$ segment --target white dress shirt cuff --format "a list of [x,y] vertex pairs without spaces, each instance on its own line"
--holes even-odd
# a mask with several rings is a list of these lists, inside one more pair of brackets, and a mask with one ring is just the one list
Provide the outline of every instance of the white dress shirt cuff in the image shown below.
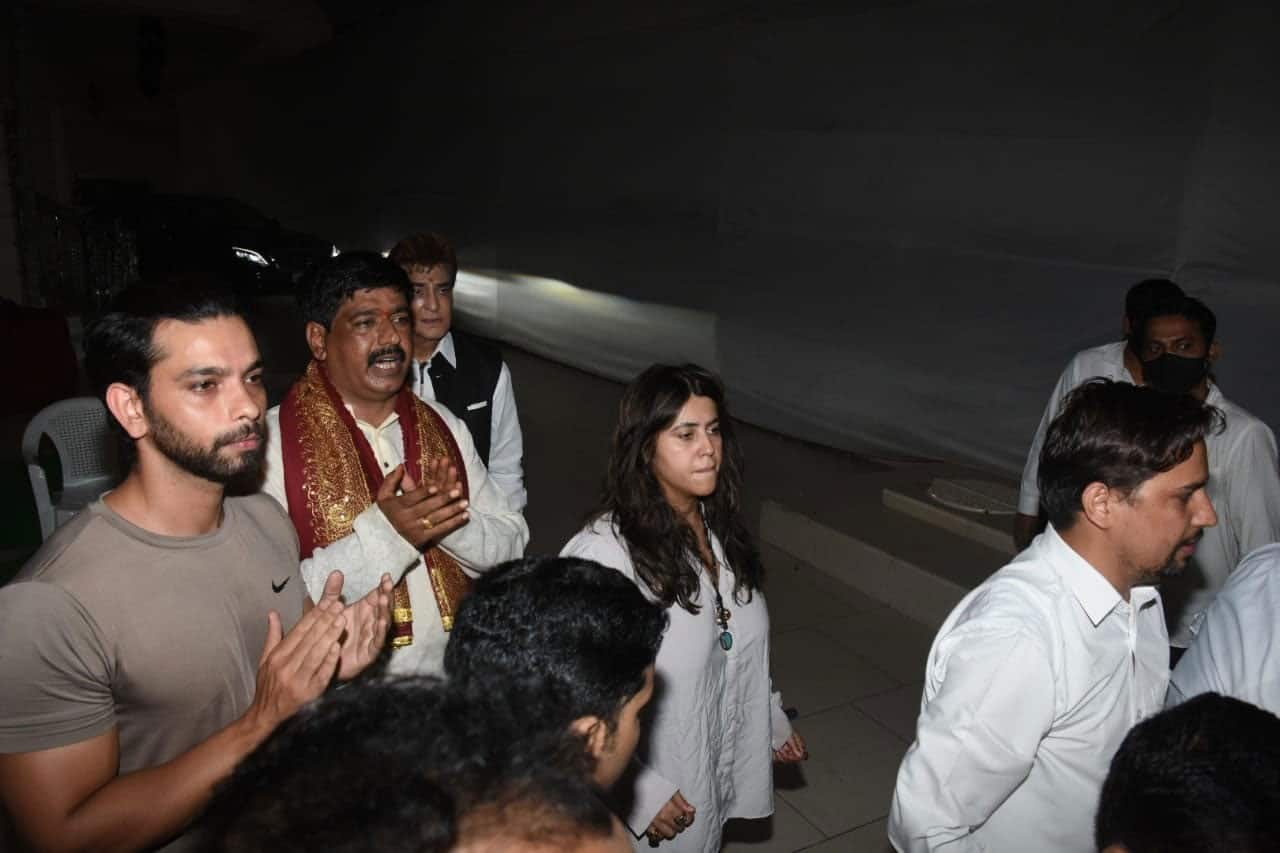
[[417,563],[421,554],[400,535],[374,503],[356,517],[351,534],[325,547],[317,548],[311,557],[301,561],[301,573],[312,598],[318,602],[328,575],[336,569],[344,574],[343,595],[346,600],[354,601],[376,588],[384,572],[390,574],[394,582],[398,582],[408,569]]
[[[401,536],[375,502],[357,516],[353,524],[353,533],[361,544],[366,559],[365,564],[370,578],[369,589],[358,594],[363,595],[374,588],[380,580],[383,573],[389,573],[394,583],[398,583],[405,573],[422,558],[421,552]],[[352,601],[354,590],[344,584],[344,597]]]

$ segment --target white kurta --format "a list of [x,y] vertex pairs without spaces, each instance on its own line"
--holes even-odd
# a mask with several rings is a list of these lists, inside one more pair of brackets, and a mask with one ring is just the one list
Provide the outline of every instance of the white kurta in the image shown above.
[[1225,398],[1212,383],[1205,403],[1218,408],[1225,417],[1225,430],[1206,439],[1209,475],[1206,492],[1218,515],[1218,525],[1207,529],[1185,571],[1161,584],[1161,592],[1169,604],[1171,644],[1186,648],[1200,620],[1243,556],[1265,545],[1280,541],[1280,473],[1278,469],[1276,440],[1270,428],[1258,418]]
[[1207,611],[1191,645],[1172,674],[1167,704],[1171,706],[1203,693],[1214,692],[1246,701],[1280,715],[1280,627],[1276,624],[1280,609],[1280,544],[1272,544],[1251,553],[1240,563]]
[[[773,813],[772,751],[785,743],[792,733],[778,694],[772,692],[769,671],[769,618],[764,596],[758,590],[747,605],[733,601],[734,574],[728,566],[719,541],[713,537],[712,548],[721,565],[719,587],[725,606],[733,612],[729,624],[734,646],[726,653],[721,647],[713,613],[715,589],[701,562],[692,560],[701,581],[699,613],[693,614],[675,604],[668,609],[670,624],[656,660],[657,683],[648,730],[637,755],[633,806],[625,819],[636,837],[635,850],[648,851],[648,844],[640,835],[677,790],[698,810],[691,828],[661,845],[661,850],[712,853],[719,850],[723,823],[730,818],[760,818]],[[653,594],[637,575],[624,542],[607,515],[589,525],[566,544],[561,555],[595,560],[626,575],[651,599]]]
[[[1206,491],[1219,517],[1218,525],[1208,529],[1183,574],[1166,582],[1161,586],[1171,621],[1169,628],[1172,645],[1185,646],[1190,642],[1195,625],[1242,556],[1262,546],[1280,540],[1280,477],[1275,436],[1267,425],[1252,414],[1225,398],[1212,381],[1205,403],[1217,407],[1225,417],[1225,430],[1205,439],[1210,478]],[[1018,511],[1031,516],[1039,512],[1038,461],[1048,426],[1060,412],[1068,392],[1089,379],[1102,377],[1118,381],[1133,382],[1124,362],[1125,343],[1117,342],[1081,351],[1070,362],[1055,387],[1030,448],[1021,484]]]
[[[390,573],[394,582],[405,576],[414,614],[414,643],[392,651],[387,671],[396,674],[441,674],[448,635],[444,630],[422,554],[399,534],[374,502],[355,519],[353,533],[318,550],[301,562],[301,572],[312,598],[318,600],[327,576],[336,569],[344,573],[344,597],[352,601],[374,589],[383,573]],[[439,545],[457,560],[466,574],[476,578],[494,564],[521,556],[528,539],[528,528],[521,513],[510,508],[504,495],[489,478],[465,424],[442,404],[427,400],[427,404],[441,416],[457,442],[469,491],[469,522],[443,539]],[[378,427],[355,420],[370,445],[385,474],[403,462],[403,436],[395,412]],[[264,491],[288,509],[280,441],[279,406],[267,413],[268,437]]]
[[981,853],[1092,853],[1095,806],[1112,757],[1131,726],[1160,709],[1169,683],[1167,636],[1158,592],[1149,586],[1132,589],[1129,602],[1050,527],[1021,554],[968,595],[954,609],[937,634],[928,657],[917,736],[900,765],[889,820],[889,838],[898,851]]

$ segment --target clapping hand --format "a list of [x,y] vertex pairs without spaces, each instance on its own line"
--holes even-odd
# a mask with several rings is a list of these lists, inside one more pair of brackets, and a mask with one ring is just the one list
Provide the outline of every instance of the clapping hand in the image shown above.
[[[393,583],[389,574],[384,574],[379,585],[355,603],[342,607],[341,613],[344,628],[336,677],[346,681],[355,677],[377,659],[385,643],[390,622],[391,605],[393,598]],[[318,607],[329,608],[336,602],[340,604],[344,578],[339,570],[328,575]]]
[[403,538],[420,550],[430,547],[469,521],[467,510],[469,502],[463,498],[456,468],[441,457],[428,463],[423,470],[423,483],[416,484],[401,464],[387,475],[378,491],[376,502],[386,518]]
[[281,722],[294,714],[301,706],[322,694],[332,679],[341,655],[340,640],[344,627],[340,602],[323,601],[318,605],[309,609],[287,635],[283,631],[279,614],[275,611],[269,612],[267,636],[258,668],[254,698],[247,715],[257,721],[263,731],[271,731]]

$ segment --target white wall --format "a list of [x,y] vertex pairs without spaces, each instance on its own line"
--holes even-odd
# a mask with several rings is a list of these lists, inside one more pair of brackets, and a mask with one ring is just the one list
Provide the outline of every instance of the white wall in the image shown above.
[[1266,350],[1280,313],[1280,246],[1273,238],[1280,174],[1275,12],[1200,0],[1138,3],[707,3],[507,8],[445,1],[349,32],[324,49],[194,94],[182,104],[186,187],[239,194],[289,223],[331,235],[340,245],[384,248],[412,229],[445,229],[469,250],[463,262],[562,279],[585,288],[701,310],[717,316],[717,351],[741,412],[781,429],[854,449],[950,456],[1015,471],[1055,377],[1073,350],[1117,335],[1123,290],[1141,277],[1170,273],[1218,311],[1225,355],[1218,372],[1227,395],[1280,424],[1279,369]]

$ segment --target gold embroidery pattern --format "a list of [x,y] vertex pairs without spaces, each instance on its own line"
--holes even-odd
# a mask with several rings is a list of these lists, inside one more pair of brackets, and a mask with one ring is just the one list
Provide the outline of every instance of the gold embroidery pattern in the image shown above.
[[[457,607],[470,588],[471,582],[456,560],[438,545],[426,551],[425,560],[440,613],[443,627],[446,632],[452,630]],[[429,460],[443,457],[449,459],[460,473],[464,499],[469,497],[465,469],[452,436],[443,434],[447,428],[440,424],[436,415],[422,402],[414,400],[417,413],[417,436],[422,455],[422,467],[426,466]]]
[[329,400],[313,362],[297,390],[304,491],[318,548],[326,546],[350,534],[357,516],[373,502],[353,438]]
[[[304,493],[317,547],[324,547],[352,533],[356,517],[373,503],[354,438],[327,395],[314,361],[297,386],[300,452]],[[437,546],[427,550],[424,559],[445,632],[452,629],[457,606],[470,588],[470,581],[454,558]],[[425,467],[429,460],[443,456],[450,459],[462,476],[463,497],[468,497],[464,466],[453,440],[434,412],[415,399],[418,444],[421,449],[421,467]],[[391,646],[400,647],[412,644],[412,607],[405,577],[394,588]]]

